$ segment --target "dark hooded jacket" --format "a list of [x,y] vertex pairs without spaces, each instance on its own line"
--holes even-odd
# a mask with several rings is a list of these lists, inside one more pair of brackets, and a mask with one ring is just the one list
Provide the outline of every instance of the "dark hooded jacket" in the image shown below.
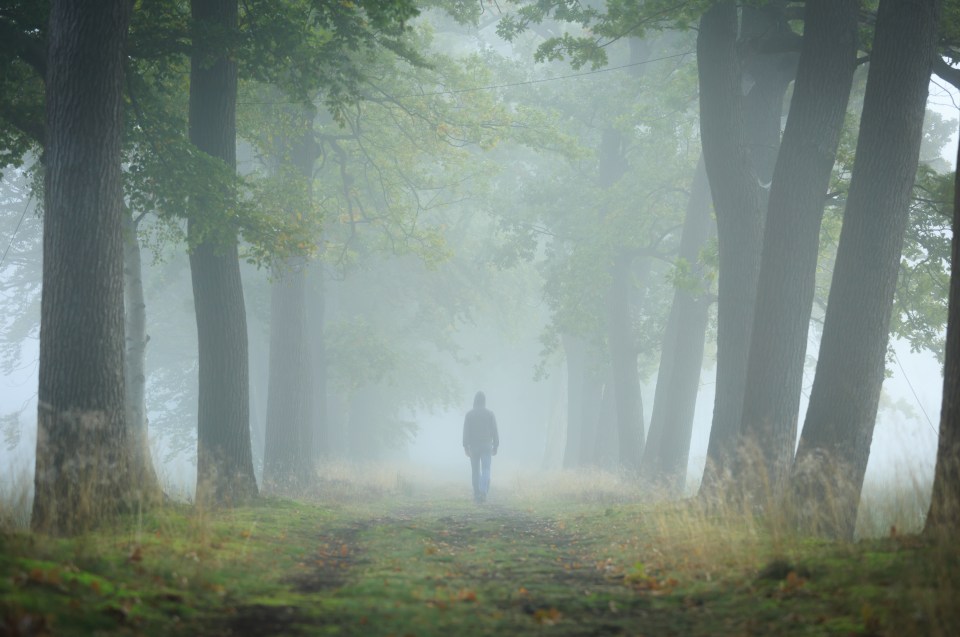
[[496,420],[492,411],[485,408],[485,394],[481,390],[475,396],[473,409],[466,414],[463,430],[463,446],[469,452],[478,451],[489,448],[495,454],[499,445],[499,438]]

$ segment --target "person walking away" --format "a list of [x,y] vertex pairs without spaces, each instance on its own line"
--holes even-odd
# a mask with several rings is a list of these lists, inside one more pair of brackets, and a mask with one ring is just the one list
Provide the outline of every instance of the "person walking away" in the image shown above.
[[485,393],[479,390],[475,395],[473,408],[465,416],[463,431],[463,445],[465,453],[471,460],[472,482],[475,503],[484,503],[489,490],[491,465],[491,457],[497,454],[499,443],[498,430],[495,415],[485,405]]

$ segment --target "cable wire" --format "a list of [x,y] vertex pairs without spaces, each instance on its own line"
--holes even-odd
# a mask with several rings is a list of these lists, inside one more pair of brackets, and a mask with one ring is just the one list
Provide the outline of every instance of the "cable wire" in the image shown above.
[[7,246],[0,258],[0,267],[3,264],[18,231],[25,217],[27,211],[33,198],[33,194],[32,191],[27,200],[26,204],[18,222],[11,236]]
[[937,436],[939,439],[940,434],[937,428],[933,425],[932,421],[926,411],[906,373],[904,368],[895,349],[892,350],[894,357],[909,388],[928,423],[931,429]]

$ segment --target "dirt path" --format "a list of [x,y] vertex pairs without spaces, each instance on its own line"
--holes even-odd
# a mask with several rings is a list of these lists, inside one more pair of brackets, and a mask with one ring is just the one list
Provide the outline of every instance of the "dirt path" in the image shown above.
[[598,556],[598,541],[555,519],[508,506],[490,505],[474,508],[412,507],[407,505],[376,516],[360,516],[344,525],[319,531],[315,547],[304,557],[309,569],[290,578],[291,604],[242,606],[228,622],[222,634],[242,636],[303,634],[378,635],[516,635],[537,634],[566,635],[686,635],[685,613],[664,613],[650,596],[641,594],[625,580],[622,571],[613,572]]

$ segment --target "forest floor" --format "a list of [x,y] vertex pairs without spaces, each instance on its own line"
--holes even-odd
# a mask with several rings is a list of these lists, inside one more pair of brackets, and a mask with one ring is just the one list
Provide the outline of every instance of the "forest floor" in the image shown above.
[[398,482],[398,488],[310,502],[263,498],[251,506],[208,512],[189,505],[171,505],[130,518],[114,529],[70,540],[57,540],[10,529],[0,531],[0,635],[199,635],[222,636],[312,635],[470,636],[475,635],[704,635],[960,635],[960,551],[954,542],[934,544],[909,535],[841,544],[792,539],[743,516],[708,517],[690,504],[648,505],[606,493],[504,495],[475,506],[463,491],[416,489]]

